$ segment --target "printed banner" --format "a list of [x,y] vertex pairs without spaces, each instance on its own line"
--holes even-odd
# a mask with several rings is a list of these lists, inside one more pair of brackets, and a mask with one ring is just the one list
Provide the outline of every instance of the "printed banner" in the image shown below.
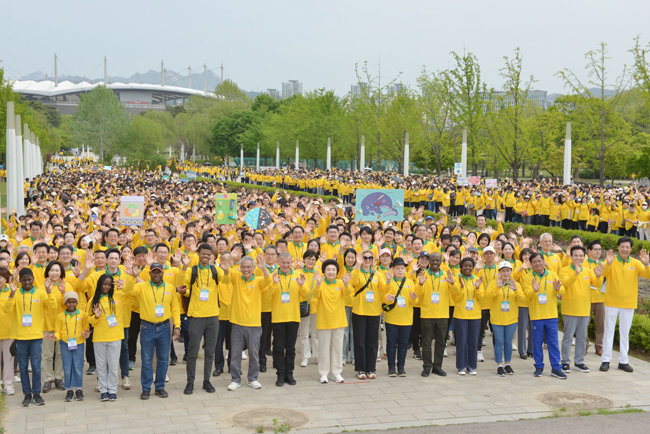
[[355,221],[401,221],[404,217],[404,189],[356,189]]
[[220,224],[237,224],[237,194],[233,193],[220,193],[215,195],[216,222]]
[[454,174],[457,175],[461,175],[462,173],[462,163],[455,163],[454,170]]
[[467,186],[469,185],[469,181],[468,178],[464,177],[458,177],[457,180],[457,185],[460,186]]
[[188,171],[187,174],[187,178],[190,180],[196,180],[197,176],[197,172],[193,171]]
[[488,188],[497,188],[497,179],[493,179],[487,178],[485,180],[485,187]]
[[481,178],[478,176],[472,176],[468,178],[469,184],[473,186],[479,185],[480,183]]
[[259,230],[264,229],[273,223],[273,219],[270,213],[266,210],[258,207],[251,210],[246,213],[245,217],[245,221],[248,226],[253,230]]
[[141,226],[144,224],[145,198],[142,196],[122,196],[120,204],[120,224],[126,226]]

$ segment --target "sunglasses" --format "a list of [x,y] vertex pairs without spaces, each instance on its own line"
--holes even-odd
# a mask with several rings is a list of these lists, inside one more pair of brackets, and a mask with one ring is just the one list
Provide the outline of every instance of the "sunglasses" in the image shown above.
[[371,256],[364,256],[363,259],[366,260],[373,260],[373,257]]

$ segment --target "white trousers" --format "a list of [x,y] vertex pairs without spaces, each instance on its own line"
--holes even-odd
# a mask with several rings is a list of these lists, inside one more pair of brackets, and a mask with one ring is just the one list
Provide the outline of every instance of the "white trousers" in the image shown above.
[[337,328],[333,329],[317,330],[318,338],[318,369],[321,376],[327,375],[330,371],[334,375],[340,375],[342,371],[342,349],[344,332],[345,328]]
[[318,335],[316,329],[316,314],[312,314],[308,316],[301,318],[298,337],[299,350],[303,358],[309,359],[311,357],[318,358]]
[[629,308],[619,308],[604,306],[605,312],[603,346],[602,351],[601,362],[611,362],[615,328],[618,317],[619,321],[619,344],[620,350],[619,359],[619,363],[624,364],[628,364],[629,337],[629,333],[631,326],[634,313],[634,309]]

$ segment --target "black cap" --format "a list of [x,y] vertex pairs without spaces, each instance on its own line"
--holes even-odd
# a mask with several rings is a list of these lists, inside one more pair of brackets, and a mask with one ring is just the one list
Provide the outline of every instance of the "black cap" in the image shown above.
[[396,267],[394,266],[402,265],[406,266],[407,265],[404,260],[400,257],[396,257],[392,262],[391,267]]
[[157,262],[150,264],[150,271],[157,269],[161,271],[165,270],[164,269],[163,265]]

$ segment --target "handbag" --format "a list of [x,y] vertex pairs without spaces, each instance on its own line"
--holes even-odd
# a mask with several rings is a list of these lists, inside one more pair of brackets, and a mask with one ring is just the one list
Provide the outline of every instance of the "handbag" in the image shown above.
[[310,314],[310,305],[313,292],[313,290],[315,279],[312,279],[312,282],[310,290],[310,295],[308,299],[308,300],[300,302],[300,316],[301,318],[308,317]]
[[396,306],[398,297],[400,296],[402,289],[405,283],[406,278],[404,277],[401,282],[394,301],[393,302],[389,304],[385,303],[382,303],[382,309],[385,313],[390,311]]

